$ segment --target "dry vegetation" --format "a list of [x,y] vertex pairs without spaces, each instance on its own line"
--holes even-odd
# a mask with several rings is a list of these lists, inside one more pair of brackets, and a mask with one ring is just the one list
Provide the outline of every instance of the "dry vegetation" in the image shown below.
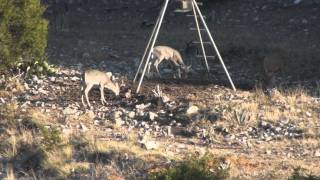
[[[203,95],[211,91],[195,92],[192,102],[200,107],[200,118],[189,117],[195,121],[189,125],[202,127],[207,130],[203,137],[212,143],[201,145],[192,145],[191,140],[196,144],[201,143],[196,137],[188,138],[178,135],[174,138],[160,137],[155,139],[160,145],[156,150],[146,150],[141,146],[137,130],[129,130],[123,126],[119,126],[109,121],[99,127],[93,125],[94,120],[88,111],[79,116],[68,116],[63,119],[51,113],[46,113],[39,107],[23,109],[14,101],[0,105],[1,126],[0,135],[1,140],[0,146],[1,168],[5,179],[13,179],[21,177],[39,178],[50,177],[58,177],[64,179],[76,179],[80,177],[122,179],[131,177],[148,178],[160,178],[166,175],[173,177],[183,176],[182,172],[190,167],[190,172],[200,177],[210,165],[211,160],[218,158],[215,172],[227,169],[229,176],[219,175],[220,179],[231,178],[252,178],[259,177],[279,179],[292,176],[307,177],[308,173],[320,176],[318,155],[313,154],[320,148],[319,137],[319,101],[309,96],[307,92],[300,88],[296,90],[274,90],[268,96],[259,89],[252,92],[239,91],[236,95],[226,91],[227,96],[217,96],[215,101],[203,101]],[[245,129],[252,128],[259,128],[262,120],[274,124],[286,119],[299,127],[304,132],[302,137],[296,138],[283,138],[265,142],[251,138],[244,144],[234,141],[226,141],[225,137],[236,136]],[[2,88],[2,92],[7,96],[14,96],[24,91],[21,84],[13,77],[4,85],[19,89],[19,91],[10,91],[6,88]],[[198,157],[207,157],[209,161],[203,161],[209,164],[201,169],[194,169],[194,163],[204,162],[189,158],[193,156]],[[207,119],[210,112],[217,114],[218,120],[213,122]],[[75,128],[65,131],[66,122]],[[108,127],[112,129],[111,134],[100,127]],[[88,131],[83,131],[82,125],[88,127]],[[154,139],[151,134],[145,139]],[[215,176],[218,174],[212,174],[205,177]],[[225,97],[233,96],[231,100]],[[184,163],[180,164],[183,160],[188,160]],[[297,170],[292,174],[296,168],[302,168]]]
[[[0,179],[12,180],[21,178],[36,179],[177,179],[261,179],[320,179],[320,91],[318,58],[320,53],[317,39],[319,27],[318,6],[310,6],[306,5],[285,7],[279,6],[282,1],[213,1],[204,10],[222,55],[239,90],[234,92],[227,88],[226,77],[220,65],[215,59],[209,62],[212,69],[212,81],[201,84],[203,71],[195,72],[190,81],[166,79],[146,81],[142,88],[142,95],[131,98],[116,98],[107,93],[108,104],[102,107],[98,100],[98,91],[92,91],[91,96],[95,110],[84,110],[79,104],[80,69],[88,67],[116,72],[123,76],[133,77],[134,65],[139,60],[146,43],[146,35],[152,30],[143,24],[153,23],[160,7],[150,8],[157,2],[107,0],[109,1],[90,1],[89,8],[76,5],[63,15],[65,28],[49,27],[49,40],[47,52],[51,63],[62,65],[58,75],[40,78],[36,76],[28,77],[12,75],[0,71]],[[170,14],[166,19],[158,41],[176,48],[182,51],[186,42],[196,37],[196,33],[186,30],[192,25],[190,21],[185,21],[185,16]],[[136,108],[126,106],[132,101],[145,105],[153,89],[159,83],[165,95],[175,102],[174,108],[160,107],[150,100],[154,109],[146,109],[142,117],[128,118],[126,112],[133,111],[137,114]],[[270,71],[278,76],[277,89],[267,91],[260,87],[264,71]],[[264,69],[263,60],[280,60],[280,73],[278,68]],[[147,119],[151,112],[158,112],[159,108],[169,115],[163,118]],[[59,23],[53,10],[49,8],[47,15],[52,24]],[[194,105],[200,110],[191,115],[186,115],[186,110]],[[156,142],[157,147],[153,149],[146,148],[144,142]],[[115,111],[122,111],[120,122],[112,117]],[[186,57],[186,64],[193,63],[195,69],[203,65],[198,61],[188,62]],[[158,122],[159,132],[151,128],[152,122]],[[130,82],[125,82],[126,88],[134,90]],[[172,136],[168,135],[166,127],[171,126]],[[132,126],[129,121],[137,120],[136,126]],[[152,131],[147,131],[143,121]]]

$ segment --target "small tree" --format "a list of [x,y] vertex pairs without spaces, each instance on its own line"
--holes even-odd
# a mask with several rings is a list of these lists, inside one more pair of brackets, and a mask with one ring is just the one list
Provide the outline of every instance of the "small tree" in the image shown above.
[[48,23],[42,16],[45,10],[45,7],[41,5],[40,0],[0,0],[0,62],[1,60],[0,68],[20,68],[26,70],[29,66],[33,72],[41,72],[49,69],[45,56],[45,49],[47,45]]

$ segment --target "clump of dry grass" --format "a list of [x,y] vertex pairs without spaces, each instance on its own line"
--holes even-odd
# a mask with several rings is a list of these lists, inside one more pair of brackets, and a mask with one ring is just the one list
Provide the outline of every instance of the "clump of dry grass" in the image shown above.
[[254,102],[243,102],[245,103],[238,104],[233,108],[234,110],[229,114],[229,118],[233,120],[237,125],[242,125],[251,126],[255,125],[258,119],[258,113],[259,115],[258,103]]
[[169,179],[201,179],[205,180],[214,179],[227,179],[229,176],[229,164],[223,159],[216,158],[211,155],[206,155],[205,157],[199,158],[194,157],[187,160],[178,164],[175,166],[164,169],[157,170],[150,173],[148,179],[152,180]]
[[7,97],[13,95],[15,93],[20,93],[24,91],[25,91],[25,89],[19,78],[19,76],[11,76],[13,77],[8,77],[4,78],[4,82],[1,84],[0,85],[0,97]]
[[262,89],[256,89],[254,93],[253,94],[253,100],[259,105],[268,104],[270,101],[266,94],[264,93]]
[[12,165],[8,165],[6,173],[6,178],[4,179],[9,180],[15,180],[16,179],[14,173],[14,171]]
[[71,161],[73,154],[73,147],[68,145],[66,145],[61,148],[46,152],[46,158],[43,162],[42,165],[45,171],[54,173],[61,177],[63,177],[67,175],[69,175],[72,170],[73,167],[70,167],[69,163],[67,162],[71,162]]
[[[0,153],[4,158],[4,164],[12,164],[12,171],[20,172],[24,172],[27,174],[32,174],[35,170],[37,174],[42,174],[45,172],[55,172],[58,177],[67,174],[64,170],[63,162],[70,161],[70,157],[72,152],[70,146],[66,146],[67,140],[54,125],[48,120],[52,118],[35,110],[30,110],[24,113],[20,112],[16,104],[8,104],[1,107],[1,119],[2,117],[1,125],[3,129],[0,134]],[[11,171],[9,165],[7,170],[11,172]]]

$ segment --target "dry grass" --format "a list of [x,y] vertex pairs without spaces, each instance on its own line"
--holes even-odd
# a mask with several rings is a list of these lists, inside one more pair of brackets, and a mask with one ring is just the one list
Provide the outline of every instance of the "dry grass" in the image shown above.
[[61,148],[57,149],[56,149],[52,151],[46,152],[47,157],[43,163],[42,165],[45,170],[55,170],[59,176],[63,177],[69,175],[75,167],[69,164],[71,162],[73,154],[73,147],[69,145],[67,145]]
[[282,112],[278,109],[270,107],[267,107],[265,110],[264,114],[263,115],[263,120],[265,120],[273,122],[277,122],[284,117],[286,116],[283,116],[283,112]]
[[29,120],[36,124],[40,125],[44,126],[42,125],[47,125],[54,124],[58,121],[50,115],[42,112],[41,111],[40,109],[28,109],[26,115],[31,119]]
[[[91,154],[99,152],[119,152],[122,154],[130,154],[147,162],[156,162],[164,156],[168,158],[169,154],[165,152],[165,148],[161,147],[157,150],[148,151],[141,148],[137,141],[138,137],[134,133],[127,135],[129,136],[128,140],[124,141],[107,140],[96,138],[96,134],[93,132],[81,135],[82,140],[86,142],[85,149],[81,150],[76,150],[74,145],[70,141],[75,137],[64,137],[65,145],[57,149],[45,151],[47,157],[42,164],[42,169],[46,172],[55,172],[54,176],[65,178],[70,177],[75,172],[92,173],[92,177],[105,177],[106,169],[109,169],[108,177],[113,177],[117,179],[122,179],[118,171],[111,167],[104,164],[95,164],[93,167],[90,162],[82,161],[74,161],[74,157],[75,153]],[[261,147],[256,152],[260,151],[262,155],[254,153],[249,156],[234,156],[234,151],[225,151],[223,154],[221,150],[216,149],[216,155],[219,157],[224,156],[231,165],[231,171],[232,177],[256,177],[261,174],[265,177],[269,177],[271,172],[273,177],[277,177],[290,176],[291,171],[285,170],[284,168],[292,169],[298,167],[306,168],[310,172],[317,173],[320,171],[315,164],[317,162],[308,162],[301,160],[286,158],[283,160],[275,158],[268,158],[264,157],[266,149],[271,149],[275,151],[274,147],[292,147],[294,142],[287,141],[288,145],[281,142],[274,143],[269,146]],[[29,131],[24,131],[18,132],[14,129],[12,130],[8,130],[8,134],[15,135],[8,139],[11,147],[7,152],[12,157],[16,156],[19,146],[22,142],[31,144],[39,140]],[[319,142],[314,140],[308,140],[302,141],[302,146],[312,148],[319,147]],[[242,108],[252,112],[257,112],[258,104],[249,102],[244,104]],[[7,178],[14,178],[14,174],[13,170],[7,169]],[[34,119],[45,116],[33,111],[32,112]],[[176,154],[172,154],[170,158],[174,159],[178,159]],[[166,146],[173,143],[173,142],[162,143]],[[280,171],[276,171],[276,169],[284,169]],[[252,120],[253,124],[256,121]],[[280,151],[286,151],[284,149]]]
[[[71,129],[71,136],[63,135],[59,130],[53,131],[61,122],[55,116],[41,112],[39,108],[29,109],[25,112],[20,112],[18,104],[12,103],[0,106],[0,117],[8,122],[4,133],[0,135],[0,142],[7,145],[1,147],[0,151],[2,158],[15,160],[21,152],[23,145],[37,149],[45,154],[41,160],[39,170],[33,172],[38,176],[47,176],[69,178],[78,173],[89,174],[94,178],[104,177],[108,171],[111,178],[122,179],[119,172],[114,165],[115,157],[105,157],[111,164],[101,163],[102,159],[96,161],[91,159],[90,155],[94,154],[99,158],[99,153],[110,155],[115,151],[121,158],[128,155],[149,164],[165,160],[179,161],[185,158],[195,150],[191,148],[177,152],[174,146],[170,150],[169,146],[178,144],[178,136],[174,139],[157,139],[147,136],[145,140],[156,140],[161,146],[155,150],[144,150],[139,143],[137,132],[133,131],[128,133],[124,127],[117,127],[113,123],[109,124],[114,127],[113,133],[123,134],[125,138],[121,140],[113,139],[100,129],[94,126],[91,114],[87,113],[65,120],[75,126],[83,122],[90,129],[84,133],[80,133],[77,129]],[[245,97],[246,101],[218,101],[211,109],[220,110],[224,119],[213,123],[217,125],[221,124],[226,127],[234,127],[235,119],[234,109],[245,112],[249,117],[243,126],[235,127],[240,129],[249,126],[256,126],[263,119],[274,122],[284,119],[288,119],[293,123],[304,129],[308,138],[290,141],[284,140],[260,144],[253,144],[252,148],[245,149],[250,153],[238,155],[239,150],[211,148],[207,150],[218,157],[225,157],[230,162],[232,177],[268,177],[272,176],[278,178],[290,176],[292,168],[301,167],[315,174],[320,174],[316,159],[311,159],[309,154],[306,159],[284,155],[280,153],[285,152],[289,153],[290,149],[303,147],[313,153],[313,149],[320,149],[320,143],[313,137],[319,137],[320,131],[316,128],[320,109],[317,104],[309,103],[313,100],[304,90],[298,88],[294,90],[280,90],[268,97],[263,91],[259,89],[252,93],[244,92],[240,95]],[[7,178],[15,179],[15,172],[23,170],[14,166],[7,168]],[[222,144],[223,135],[216,134],[215,138]],[[272,155],[266,154],[266,150],[272,150]],[[206,105],[201,103],[201,109],[206,109]],[[49,126],[52,130],[45,130],[44,126]],[[101,124],[102,129],[110,126]],[[310,110],[311,116],[305,114]],[[33,176],[32,172],[26,171]]]
[[3,98],[10,97],[14,94],[13,93],[6,90],[0,90],[0,97]]
[[[153,156],[158,157],[163,155],[162,150],[161,148],[160,148],[156,150],[151,150],[147,151],[147,150],[141,148],[141,147],[138,143],[138,138],[134,135],[128,135],[131,137],[126,141],[122,141],[122,142],[110,140],[106,141],[107,140],[101,140],[97,139],[94,135],[86,134],[85,140],[88,144],[87,148],[86,146],[88,152],[92,153],[99,152],[110,152],[115,151],[125,153],[134,154],[137,158],[149,157]],[[145,159],[143,160],[147,160],[149,159]],[[84,138],[83,135],[82,138]]]
[[18,76],[13,76],[15,77],[11,77],[5,78],[5,81],[3,85],[4,88],[0,91],[1,93],[0,92],[0,97],[2,97],[4,95],[12,95],[12,93],[20,93],[25,91],[25,89],[23,85],[20,81],[21,81]]
[[15,180],[16,179],[14,173],[13,167],[10,165],[7,167],[6,175],[5,179],[8,180]]
[[[249,179],[282,179],[285,177],[289,177],[292,173],[294,168],[300,167],[304,169],[308,172],[315,175],[320,175],[320,170],[317,165],[319,162],[307,160],[302,160],[290,158],[282,155],[276,156],[267,155],[263,152],[261,152],[261,155],[255,153],[247,155],[235,155],[233,151],[229,154],[223,156],[230,165],[230,170],[231,178],[240,179],[242,178]],[[221,156],[221,154],[215,154],[213,155]],[[274,146],[277,144],[273,144],[273,148]]]
[[[58,132],[47,129],[44,126],[50,123],[49,120],[51,117],[41,113],[37,110],[30,110],[24,113],[20,112],[18,106],[15,104],[7,104],[2,107],[2,114],[3,122],[1,123],[8,122],[4,124],[5,131],[0,135],[2,147],[0,150],[0,154],[8,161],[12,161],[15,167],[11,167],[20,171],[27,171],[21,167],[26,167],[41,166],[41,169],[46,170],[49,166],[45,163],[49,159],[53,168],[52,163],[57,163],[56,167],[60,165],[58,165],[57,161],[61,161],[66,159],[68,154],[70,158],[70,150],[67,148],[58,149],[60,148],[55,144],[60,142]],[[34,165],[26,163],[31,161],[34,162]],[[31,172],[25,172],[28,173],[33,173]]]
[[[243,102],[245,103],[238,104],[234,107],[235,111],[234,111],[230,114],[230,118],[234,119],[235,122],[239,124],[239,123],[243,123],[243,125],[255,126],[257,123],[259,111],[259,104],[255,102]],[[238,122],[242,120],[245,122]]]
[[269,99],[263,91],[262,89],[256,89],[254,93],[253,94],[253,98],[256,103],[260,105],[269,103],[270,102]]
[[[263,110],[262,116],[264,120],[268,120],[274,122],[276,122],[282,119],[289,119],[292,121],[299,123],[301,117],[305,118],[314,119],[318,118],[317,116],[319,107],[311,103],[312,99],[304,89],[298,87],[298,88],[286,90],[281,89],[272,91],[270,97],[267,97],[262,91],[258,89],[254,94],[254,99],[253,97],[254,102],[250,102],[255,106],[253,107],[258,107],[257,111]],[[246,103],[242,103],[241,105],[247,106]],[[307,117],[311,115],[311,117]]]

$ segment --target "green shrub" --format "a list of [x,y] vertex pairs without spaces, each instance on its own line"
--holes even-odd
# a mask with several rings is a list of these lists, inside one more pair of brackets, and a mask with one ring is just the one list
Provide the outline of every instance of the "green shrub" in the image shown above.
[[229,168],[225,167],[224,168],[220,165],[223,165],[223,161],[220,159],[215,158],[211,156],[206,156],[204,157],[199,159],[195,158],[193,158],[187,161],[183,162],[177,166],[168,168],[159,172],[150,174],[149,179],[152,180],[192,180],[196,179],[207,180],[215,180],[226,179],[229,175]]
[[10,68],[19,68],[23,70],[29,70],[33,73],[43,73],[50,70],[50,68],[46,62],[45,51],[47,45],[48,23],[42,16],[45,10],[45,7],[41,5],[40,0],[0,0],[0,69]]

